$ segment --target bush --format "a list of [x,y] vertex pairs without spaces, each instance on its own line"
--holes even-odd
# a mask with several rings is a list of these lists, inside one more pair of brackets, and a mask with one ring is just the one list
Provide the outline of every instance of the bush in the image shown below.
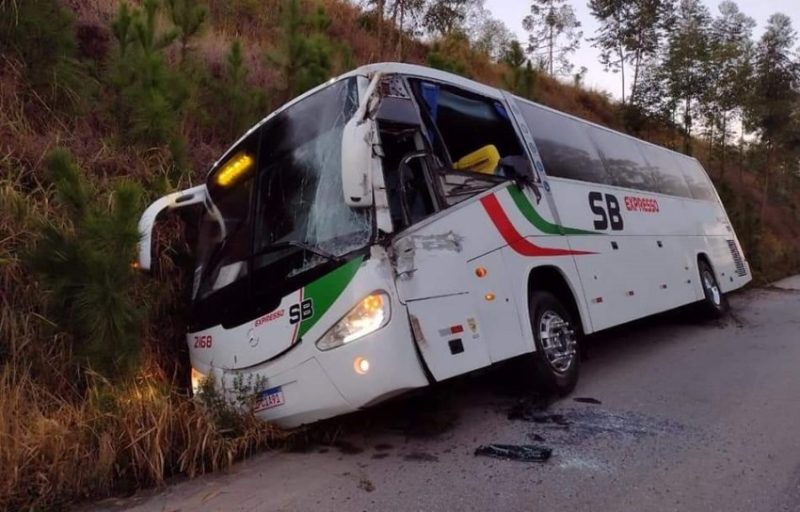
[[248,69],[245,63],[245,56],[240,40],[234,40],[225,58],[225,65],[220,77],[210,82],[203,100],[204,108],[211,129],[216,135],[220,135],[222,140],[229,141],[236,138],[266,114],[267,106],[267,98],[263,90],[249,85],[248,80]]
[[63,8],[57,0],[26,0],[21,2],[17,1],[0,1],[0,46],[4,53],[9,50],[9,55],[16,57],[22,63],[26,80],[36,94],[51,104],[68,103],[74,106],[79,104],[90,82],[81,63],[77,59],[76,29],[71,13]]
[[157,31],[157,21],[161,8],[157,0],[145,0],[142,8],[133,11],[123,2],[111,27],[117,43],[117,52],[111,64],[109,81],[116,96],[115,108],[117,121],[122,135],[131,138],[134,142],[157,145],[175,144],[175,139],[182,113],[189,96],[189,88],[185,77],[167,65],[162,51],[178,37],[178,32],[174,30],[163,32]]
[[128,182],[119,183],[108,198],[96,199],[97,192],[86,182],[71,155],[66,150],[55,150],[48,155],[46,163],[47,172],[55,188],[57,202],[67,221],[66,226],[59,226],[51,221],[41,224],[38,241],[27,256],[28,264],[48,293],[48,312],[61,328],[70,333],[75,354],[91,367],[109,378],[118,378],[129,374],[138,360],[139,348],[138,335],[143,314],[133,295],[134,274],[131,265],[139,237],[137,223],[142,194],[138,186]]

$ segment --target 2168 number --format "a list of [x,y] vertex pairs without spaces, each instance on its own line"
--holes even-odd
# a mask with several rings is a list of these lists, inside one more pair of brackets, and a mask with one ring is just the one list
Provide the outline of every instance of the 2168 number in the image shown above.
[[211,335],[205,335],[203,336],[194,336],[194,348],[211,348],[213,344],[213,339]]

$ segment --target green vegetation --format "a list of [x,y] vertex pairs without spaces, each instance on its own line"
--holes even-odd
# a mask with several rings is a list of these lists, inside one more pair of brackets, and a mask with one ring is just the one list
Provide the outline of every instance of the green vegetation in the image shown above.
[[74,345],[73,352],[86,360],[86,366],[101,372],[108,380],[129,377],[139,362],[139,324],[143,317],[141,309],[136,307],[131,262],[139,236],[136,219],[141,209],[142,189],[132,182],[121,182],[115,186],[110,198],[100,201],[93,186],[87,182],[70,154],[63,150],[56,150],[48,155],[45,166],[55,187],[57,203],[54,207],[67,221],[44,223],[39,230],[35,245],[26,259],[48,294],[46,313],[68,333]]
[[[0,509],[54,509],[84,499],[160,483],[173,474],[194,475],[224,467],[255,450],[283,440],[282,434],[253,418],[244,399],[234,408],[220,406],[219,397],[206,395],[205,402],[189,400],[184,321],[192,258],[180,218],[167,217],[156,234],[156,279],[143,279],[129,266],[136,256],[136,224],[143,205],[161,194],[201,182],[209,165],[245,130],[279,104],[357,65],[384,60],[425,63],[507,89],[555,108],[697,155],[711,172],[760,283],[800,270],[800,69],[795,31],[787,17],[775,13],[758,42],[753,40],[753,22],[729,0],[713,15],[698,0],[592,0],[590,5],[602,28],[590,39],[602,52],[604,65],[619,72],[626,93],[623,104],[581,86],[583,74],[571,72],[571,51],[580,43],[579,26],[568,0],[536,0],[520,10],[532,37],[521,43],[476,0],[376,0],[363,2],[363,9],[343,0],[158,0],[95,2],[56,0],[0,0],[0,302],[0,465],[8,476],[0,485]],[[242,396],[252,395],[248,383],[239,383]]]

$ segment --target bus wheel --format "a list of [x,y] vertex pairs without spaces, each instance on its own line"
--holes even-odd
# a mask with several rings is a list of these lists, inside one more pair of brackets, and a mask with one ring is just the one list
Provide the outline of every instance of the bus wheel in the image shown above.
[[573,390],[578,380],[580,362],[579,339],[579,328],[567,310],[553,294],[545,291],[533,291],[529,301],[529,313],[536,349],[532,356],[534,369],[533,376],[536,384],[542,387],[544,391],[564,396]]
[[701,300],[700,305],[703,312],[708,316],[712,318],[718,318],[727,310],[727,302],[721,291],[713,271],[708,263],[703,260],[699,260],[698,269],[699,267],[700,280],[704,293],[704,299]]

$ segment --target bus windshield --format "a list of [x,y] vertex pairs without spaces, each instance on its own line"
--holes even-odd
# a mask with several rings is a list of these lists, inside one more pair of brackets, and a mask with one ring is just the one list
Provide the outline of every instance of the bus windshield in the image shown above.
[[296,276],[327,261],[332,261],[366,245],[372,236],[372,209],[352,209],[344,203],[341,175],[341,144],[343,127],[359,106],[356,78],[337,82],[282,111],[250,134],[232,149],[208,177],[209,196],[224,221],[224,231],[209,211],[201,222],[195,274],[195,299],[202,299],[254,273],[267,275],[270,283]]

